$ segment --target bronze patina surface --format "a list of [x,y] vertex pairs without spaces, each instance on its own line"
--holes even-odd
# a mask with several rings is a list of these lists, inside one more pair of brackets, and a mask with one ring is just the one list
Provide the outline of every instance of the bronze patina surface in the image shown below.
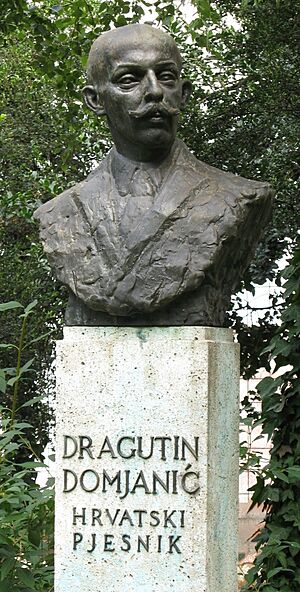
[[209,166],[195,158],[184,144],[176,138],[179,113],[185,106],[191,92],[191,82],[181,79],[181,58],[174,41],[169,35],[148,25],[128,25],[101,35],[93,44],[88,63],[89,84],[84,89],[86,104],[98,115],[107,116],[115,146],[88,178],[40,207],[34,215],[40,222],[42,240],[47,257],[58,279],[70,288],[70,298],[65,321],[70,325],[200,325],[222,326],[231,296],[250,261],[263,229],[270,217],[272,192],[268,184],[245,179]]

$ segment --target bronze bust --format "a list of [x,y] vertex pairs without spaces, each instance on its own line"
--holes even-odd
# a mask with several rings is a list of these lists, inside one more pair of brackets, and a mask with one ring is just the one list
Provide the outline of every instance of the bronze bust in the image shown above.
[[270,216],[272,191],[267,183],[249,180],[224,172],[199,161],[176,136],[179,113],[185,107],[192,89],[191,83],[181,78],[181,58],[174,40],[166,33],[150,26],[134,24],[104,33],[93,43],[88,60],[88,84],[84,90],[86,104],[98,115],[106,115],[115,146],[88,178],[40,207],[35,213],[41,227],[41,236],[47,257],[57,277],[71,289],[65,322],[70,325],[194,325],[222,326],[230,298],[250,260],[264,227]]

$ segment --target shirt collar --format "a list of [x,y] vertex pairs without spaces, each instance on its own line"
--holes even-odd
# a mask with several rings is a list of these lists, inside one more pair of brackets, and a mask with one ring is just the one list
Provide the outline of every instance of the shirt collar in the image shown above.
[[158,189],[167,176],[171,167],[177,159],[180,149],[180,142],[175,140],[170,152],[163,162],[155,165],[149,163],[132,161],[123,155],[119,153],[115,147],[113,147],[110,153],[111,170],[117,186],[119,193],[124,195],[130,193],[130,186],[133,178],[137,171],[145,171],[149,176],[154,187]]

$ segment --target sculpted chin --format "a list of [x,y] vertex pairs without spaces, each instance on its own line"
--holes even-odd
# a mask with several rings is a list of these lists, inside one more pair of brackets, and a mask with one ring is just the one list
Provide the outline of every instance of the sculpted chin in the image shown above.
[[249,180],[222,171],[198,161],[176,134],[180,111],[184,109],[192,89],[191,83],[181,78],[181,58],[174,41],[169,35],[148,25],[128,25],[101,35],[93,44],[88,63],[89,84],[84,89],[86,104],[99,116],[106,115],[115,146],[88,178],[40,207],[34,214],[40,223],[41,237],[48,260],[59,280],[70,288],[70,298],[66,316],[67,325],[201,325],[222,326],[231,295],[237,287],[270,216],[272,191],[267,183]]

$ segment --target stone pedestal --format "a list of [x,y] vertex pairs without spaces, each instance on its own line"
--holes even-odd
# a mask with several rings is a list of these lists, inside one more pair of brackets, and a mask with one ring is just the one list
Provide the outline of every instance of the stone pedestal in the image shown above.
[[56,525],[56,575],[55,592],[156,592],[235,592],[237,588],[237,530],[238,468],[239,350],[229,329],[195,327],[145,328],[94,328],[66,327],[63,341],[58,343],[57,370],[57,440]]

